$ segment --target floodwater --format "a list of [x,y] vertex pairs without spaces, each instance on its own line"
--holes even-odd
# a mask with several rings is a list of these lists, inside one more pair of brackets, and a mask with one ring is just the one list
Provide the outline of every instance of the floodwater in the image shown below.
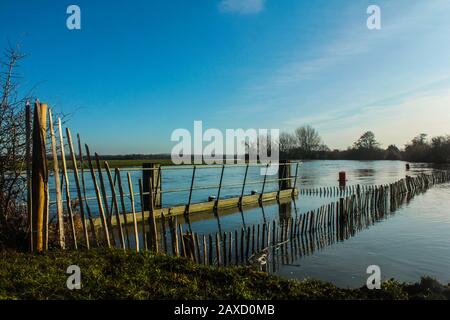
[[[333,241],[307,254],[294,254],[286,259],[278,260],[270,271],[286,278],[302,279],[306,277],[328,281],[342,287],[359,287],[365,285],[368,275],[365,271],[370,264],[380,266],[382,280],[393,278],[402,281],[415,282],[425,275],[433,277],[444,283],[450,283],[450,184],[435,185],[423,194],[419,194],[387,217],[359,231],[353,236],[345,240]],[[377,185],[391,183],[403,178],[407,175],[414,176],[420,173],[429,173],[436,169],[426,164],[412,164],[408,172],[403,161],[317,161],[303,161],[298,170],[297,188],[329,187],[338,185],[338,173],[345,170],[348,185]],[[337,200],[337,197],[322,197],[318,195],[306,195],[300,194],[295,201],[279,204],[275,202],[263,206],[247,209],[242,212],[219,211],[218,218],[211,213],[192,215],[191,224],[192,231],[200,235],[218,232],[226,232],[282,218],[301,214]],[[189,196],[189,189],[192,177],[192,169],[183,169],[173,170],[162,168],[162,191],[179,191],[163,193],[162,201],[164,207],[185,204]],[[192,193],[192,203],[206,201],[208,197],[217,195],[217,187],[209,188],[202,187],[219,185],[221,168],[197,170],[193,186],[201,188]],[[221,197],[240,196],[245,167],[225,168],[223,185],[230,185],[221,190]],[[248,178],[249,183],[243,193],[248,194],[253,190],[261,192],[263,180],[258,168],[249,168]],[[138,179],[142,177],[142,171],[131,171],[134,192],[138,191]],[[90,173],[86,171],[87,196],[95,196]],[[278,182],[271,182],[272,176],[268,176],[264,191],[278,190]],[[122,172],[122,182],[128,191],[126,173]],[[74,182],[70,181],[72,198],[76,197]],[[92,199],[89,203],[95,215],[96,200]],[[137,200],[136,211],[140,211],[140,204]],[[295,173],[295,165],[292,165],[291,174]],[[270,259],[276,259],[270,256],[268,264],[272,265]]]
[[[280,263],[278,258],[273,272],[285,278],[296,279],[312,278],[331,282],[342,287],[362,287],[369,276],[366,272],[368,266],[373,265],[380,266],[382,280],[393,278],[401,281],[416,282],[423,276],[430,276],[444,283],[450,283],[450,183],[435,186],[425,192],[416,196],[386,218],[358,232],[352,237],[343,241],[337,241],[307,255],[293,254]],[[300,175],[300,187],[337,186],[338,171],[346,171],[349,184],[362,184],[369,185],[390,183],[399,180],[407,174],[413,176],[421,172],[429,173],[435,169],[426,164],[411,164],[411,169],[406,171],[404,162],[398,161],[309,161],[303,163]],[[234,230],[237,224],[248,226],[287,216],[293,216],[301,214],[337,200],[337,198],[300,195],[296,201],[280,205],[276,203],[234,214],[221,216],[220,225],[222,232]],[[211,219],[191,223],[194,232],[207,233],[218,226],[218,219]]]
[[418,281],[421,276],[431,276],[446,284],[450,282],[450,183],[433,186],[423,194],[418,195],[387,218],[361,231],[349,239],[326,246],[310,255],[304,256],[290,264],[280,265],[276,273],[284,277],[301,279],[308,277],[331,282],[342,287],[357,287],[365,285],[367,277],[366,270],[369,265],[376,265],[380,267],[383,280],[394,278],[401,281],[412,282]]

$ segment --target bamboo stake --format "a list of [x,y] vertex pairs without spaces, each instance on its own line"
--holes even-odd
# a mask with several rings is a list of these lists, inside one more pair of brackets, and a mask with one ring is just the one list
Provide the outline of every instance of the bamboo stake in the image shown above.
[[112,237],[114,240],[114,236],[113,229],[111,221],[112,217],[112,210],[110,210],[108,203],[107,195],[104,180],[100,163],[99,155],[96,153],[94,153],[98,175],[100,183],[100,188],[103,200],[105,210],[105,214],[107,221],[108,228],[110,229]]
[[252,254],[256,253],[255,252],[255,225],[253,225],[252,228],[252,241],[251,239],[252,245]]
[[[144,204],[143,188],[142,181],[140,178],[138,181],[139,186],[140,198],[141,207],[142,221],[142,237],[144,245],[144,249],[148,252],[148,247],[146,229],[145,221]],[[161,214],[162,218],[162,223],[164,239],[164,250],[167,254],[167,244],[166,240],[165,227],[164,215],[163,213]]]
[[260,249],[260,226],[258,223],[257,227],[257,231],[256,246],[256,251],[259,251]]
[[220,244],[220,236],[217,232],[216,234],[216,243],[215,241],[216,247],[216,253],[217,267],[220,267],[221,265],[221,261]]
[[104,210],[103,203],[101,197],[99,188],[95,174],[91,159],[89,148],[87,144],[85,144],[86,153],[89,166],[91,173],[93,183],[99,209],[101,221],[103,226],[106,241],[109,248],[111,247],[110,236]]
[[[161,225],[162,229],[163,247],[163,251],[167,254],[168,251],[167,246],[166,232],[165,217],[163,212],[161,212]],[[145,230],[145,224],[143,223],[143,229]],[[146,220],[143,217],[143,222]],[[146,244],[146,246],[145,245],[147,251],[148,249]],[[143,232],[145,235],[145,231],[144,231]],[[145,240],[144,243],[146,242]]]
[[111,191],[112,197],[112,211],[114,211],[116,219],[116,225],[118,226],[119,230],[119,238],[121,246],[124,250],[126,249],[124,236],[122,227],[122,223],[120,218],[118,202],[114,184],[111,171],[109,165],[107,161],[105,161],[104,164],[106,169]]
[[116,167],[115,171],[117,178],[117,182],[119,189],[120,200],[121,202],[122,214],[124,219],[125,233],[126,237],[127,247],[129,249],[131,248],[129,236],[128,227],[127,215],[125,203],[124,198],[123,188],[121,179],[120,170]]
[[237,228],[234,232],[235,244],[235,264],[237,265],[239,262],[239,258],[238,241],[238,233]]
[[84,198],[84,202],[86,206],[86,209],[90,225],[91,233],[93,238],[97,245],[98,246],[99,244],[98,239],[96,233],[95,226],[93,221],[89,204],[86,193],[85,181],[84,172],[84,167],[83,154],[81,141],[80,136],[81,135],[77,134],[78,145],[79,155],[80,168],[81,180],[83,194]]
[[[250,238],[250,227],[245,228],[241,228],[241,238],[244,238],[242,239],[241,240],[241,261],[244,262],[244,260],[249,258]],[[245,242],[245,256],[244,253],[244,240]]]
[[[154,212],[154,203],[153,199],[154,191],[152,179],[150,177],[149,185],[149,189],[150,193],[149,198],[149,219],[150,225],[149,225],[151,233],[153,249],[157,252],[158,252],[158,242],[157,229],[155,217]],[[180,236],[182,237],[182,233]]]
[[174,256],[179,256],[179,251],[177,235],[177,224],[176,217],[172,217],[169,210],[168,220],[169,222],[169,226],[171,234],[172,248],[172,252]]
[[233,241],[232,236],[232,232],[227,233],[229,234],[228,239],[229,237],[228,253],[228,263],[231,264],[232,262],[232,247],[233,249],[232,243]]
[[223,265],[226,266],[227,264],[227,234],[225,231],[223,234],[222,248],[223,254]]
[[196,260],[195,247],[195,240],[194,233],[192,232],[188,232],[186,236],[188,243],[189,251],[189,255],[190,259],[196,262],[199,262]]
[[61,189],[61,184],[59,172],[58,160],[56,142],[53,123],[52,113],[49,108],[49,121],[51,140],[52,149],[53,165],[54,176],[55,182],[56,203],[57,207],[58,231],[58,236],[59,244],[61,249],[65,249],[65,237],[64,228],[63,209]]
[[210,233],[208,236],[208,251],[209,253],[208,262],[210,266],[213,265],[213,251],[212,236]]
[[74,246],[77,251],[78,248],[77,239],[75,229],[72,209],[71,204],[70,189],[69,184],[69,180],[67,172],[65,153],[65,148],[63,140],[63,137],[61,121],[58,117],[59,142],[60,142],[61,157],[62,167],[63,172],[66,197],[66,203],[67,209],[69,216],[69,223],[71,228],[72,234],[72,239],[74,243]]
[[194,233],[193,236],[194,236],[195,246],[197,254],[196,259],[197,257],[197,263],[201,264],[201,258],[200,247],[199,238],[197,233]]
[[133,224],[135,240],[135,249],[138,254],[139,251],[139,238],[137,224],[136,214],[135,209],[135,205],[133,189],[132,185],[131,176],[129,172],[127,174],[129,189],[131,204],[132,213],[133,219]]
[[[244,258],[244,246],[245,236],[245,232],[244,228],[241,228],[240,250],[241,262],[244,262],[246,258],[247,260],[248,258],[248,253]],[[248,242],[248,237],[247,240],[247,252],[249,247]]]
[[72,161],[75,181],[78,196],[80,209],[80,213],[82,222],[83,229],[85,240],[86,248],[89,250],[90,246],[87,227],[86,223],[84,210],[83,199],[81,192],[80,184],[79,179],[77,164],[75,155],[71,136],[69,128],[66,128],[66,132]]
[[185,257],[186,257],[186,246],[183,234],[183,228],[181,224],[178,225],[179,234],[181,235],[179,235],[181,242],[182,256]]
[[203,264],[206,265],[207,265],[208,262],[207,257],[207,247],[206,238],[204,234],[203,237]]

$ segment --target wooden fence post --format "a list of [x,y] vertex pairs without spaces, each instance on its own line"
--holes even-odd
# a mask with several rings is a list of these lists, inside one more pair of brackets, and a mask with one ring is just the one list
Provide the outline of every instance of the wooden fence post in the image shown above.
[[284,190],[290,189],[291,187],[291,168],[290,161],[288,160],[280,160],[279,165],[278,176],[279,174],[279,191]]
[[143,191],[144,197],[143,202],[144,200],[144,211],[149,211],[149,200],[150,182],[151,178],[154,192],[153,199],[155,208],[160,208],[162,203],[161,184],[161,169],[159,164],[149,163],[143,163],[142,166],[143,170],[142,171]]
[[47,104],[41,104],[36,100],[34,111],[33,132],[32,173],[32,212],[33,248],[38,252],[42,252],[44,249],[44,223],[46,211],[47,186],[48,170],[47,166],[45,145],[46,135],[46,126]]

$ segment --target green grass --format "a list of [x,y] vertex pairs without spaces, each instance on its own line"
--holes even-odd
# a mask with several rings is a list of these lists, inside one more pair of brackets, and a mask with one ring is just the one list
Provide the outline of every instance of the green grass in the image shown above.
[[[294,281],[272,276],[243,267],[237,267],[216,269],[198,265],[184,259],[162,255],[126,253],[118,250],[102,250],[85,251],[56,251],[41,255],[5,252],[0,252],[0,299],[431,299],[443,299],[450,298],[450,287],[445,287],[430,279],[422,279],[421,284],[402,284],[392,280],[383,283],[381,290],[355,289],[342,289],[330,284],[314,280]],[[69,290],[66,286],[67,275],[66,268],[73,263],[81,267],[82,290]]]

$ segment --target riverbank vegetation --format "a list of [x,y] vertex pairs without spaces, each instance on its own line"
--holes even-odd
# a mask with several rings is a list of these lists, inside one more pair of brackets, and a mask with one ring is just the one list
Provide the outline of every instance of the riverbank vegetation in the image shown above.
[[[8,252],[4,251],[0,253],[0,299],[450,299],[450,287],[442,285],[429,278],[424,278],[418,284],[406,284],[391,280],[382,283],[382,290],[369,290],[365,287],[354,289],[339,288],[331,284],[313,280],[288,280],[256,271],[246,267],[232,267],[216,269],[196,264],[185,259],[162,255],[154,255],[148,252],[139,254],[119,250],[96,249],[88,251],[57,251],[39,255],[35,254]],[[69,290],[66,285],[67,277],[66,270],[69,265],[79,265],[81,272],[81,290]]]

